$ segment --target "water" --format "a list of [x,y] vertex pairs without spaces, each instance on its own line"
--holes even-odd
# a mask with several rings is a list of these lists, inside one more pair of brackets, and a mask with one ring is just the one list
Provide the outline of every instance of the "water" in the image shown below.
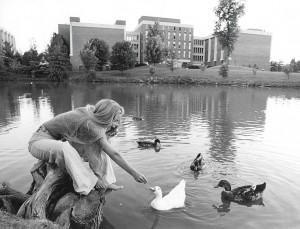
[[[123,190],[111,193],[108,197],[104,210],[105,220],[101,228],[190,228],[299,228],[300,222],[300,190],[299,185],[300,169],[300,143],[299,139],[300,113],[300,90],[288,89],[188,86],[174,86],[111,84],[64,84],[1,82],[0,89],[0,179],[9,181],[12,187],[23,192],[28,190],[32,180],[30,169],[36,161],[27,151],[27,141],[40,124],[58,114],[89,103],[93,104],[101,98],[112,98],[124,106],[126,111],[120,133],[114,138],[113,143],[133,166],[145,175],[149,181],[147,185],[136,183],[130,175],[114,164],[118,183],[126,186]],[[234,203],[222,203],[220,196],[222,190],[213,188],[221,178],[231,182],[233,187],[250,184],[268,183],[261,203],[246,206]],[[166,195],[181,179],[187,180],[185,208],[162,212],[150,208],[150,203],[154,196],[149,187],[158,184]],[[162,143],[162,148],[159,152],[138,149],[136,140],[153,140],[158,137]],[[205,170],[196,174],[189,170],[189,165],[200,151],[208,164]],[[133,121],[131,116],[143,116],[146,120],[142,122]]]

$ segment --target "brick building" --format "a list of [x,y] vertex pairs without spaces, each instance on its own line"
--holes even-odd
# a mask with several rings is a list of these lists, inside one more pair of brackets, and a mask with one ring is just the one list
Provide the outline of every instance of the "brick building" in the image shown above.
[[[126,31],[126,21],[117,20],[114,25],[109,25],[85,23],[81,23],[79,17],[70,17],[70,24],[58,24],[58,33],[64,36],[69,47],[72,66],[76,70],[82,64],[79,56],[80,50],[82,50],[85,43],[91,39],[96,38],[104,40],[109,45],[110,49],[117,42],[125,40],[132,42],[133,51],[136,53],[137,63],[144,63],[144,51],[149,25],[153,26],[158,20],[160,28],[164,35],[164,44],[166,47],[173,48],[178,58],[179,67],[183,63],[194,65],[199,65],[204,62],[207,66],[214,66],[222,64],[226,54],[218,41],[217,37],[211,35],[206,37],[202,37],[194,36],[194,25],[182,24],[180,19],[146,16],[142,16],[138,21],[138,26],[131,32]],[[240,34],[229,62],[231,65],[248,66],[252,67],[255,65],[260,69],[270,70],[270,58],[272,34],[261,30],[248,29],[250,30],[240,30]]]
[[[260,69],[270,70],[270,60],[271,46],[272,34],[261,30],[247,29],[249,30],[240,30],[239,37],[235,45],[234,51],[229,59],[229,64],[234,65],[251,67],[256,66]],[[193,64],[198,65],[202,61],[208,66],[214,66],[222,64],[224,60],[226,54],[222,48],[221,44],[218,42],[218,38],[214,36],[209,36],[207,37],[198,37],[194,39],[194,51]],[[201,59],[197,57],[197,55],[202,56]],[[202,44],[197,46],[195,43]],[[196,52],[199,50],[199,54]],[[196,46],[198,49],[195,50]]]
[[83,48],[85,43],[92,39],[97,38],[105,41],[108,45],[111,51],[112,46],[117,42],[124,41],[126,38],[126,31],[125,33],[126,25],[126,21],[117,20],[114,25],[99,24],[85,23],[80,23],[80,18],[76,17],[70,17],[70,25],[64,24],[58,24],[58,33],[62,35],[65,39],[68,45],[70,52],[70,59],[74,70],[78,70],[82,64],[81,60],[79,56],[80,52]]
[[[170,48],[173,48],[178,58],[178,62],[181,63],[185,62],[189,63],[191,62],[191,58],[193,54],[192,46],[194,30],[194,26],[186,24],[181,24],[180,19],[165,18],[159,17],[142,16],[138,21],[138,25],[134,31],[140,33],[140,41],[141,39],[140,46],[141,50],[144,50],[149,25],[153,26],[156,20],[159,22],[160,28],[159,28],[164,34],[164,45]],[[144,62],[144,53],[145,52],[141,51],[140,62]]]

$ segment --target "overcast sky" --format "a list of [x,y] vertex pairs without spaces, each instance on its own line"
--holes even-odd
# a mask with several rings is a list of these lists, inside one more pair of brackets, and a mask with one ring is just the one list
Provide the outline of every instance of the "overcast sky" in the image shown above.
[[[0,26],[14,35],[16,39],[17,50],[23,52],[28,51],[32,40],[35,40],[36,45],[39,52],[44,51],[52,36],[53,32],[58,32],[58,24],[69,24],[69,16],[80,17],[81,22],[101,24],[114,24],[116,20],[126,20],[126,31],[132,31],[138,24],[138,19],[142,16],[148,16],[165,17],[181,19],[181,23],[194,25],[194,36],[207,36],[213,34],[214,23],[217,19],[212,10],[218,5],[218,0],[130,0],[126,1],[122,0],[35,0],[0,0]],[[240,29],[246,29],[251,28],[264,30],[272,33],[271,60],[277,61],[281,60],[288,64],[292,58],[300,61],[300,0],[245,0],[245,14],[239,21]]]

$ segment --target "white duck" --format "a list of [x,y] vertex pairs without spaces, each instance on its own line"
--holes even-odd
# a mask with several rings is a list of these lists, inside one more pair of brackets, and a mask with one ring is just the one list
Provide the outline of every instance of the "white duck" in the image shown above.
[[171,190],[168,194],[163,197],[162,196],[162,191],[160,187],[156,186],[152,188],[149,188],[154,192],[156,196],[154,200],[152,200],[151,205],[154,209],[163,211],[165,210],[169,210],[173,208],[177,208],[184,207],[185,199],[186,196],[185,191],[185,187],[186,183],[185,180],[181,180],[179,184]]

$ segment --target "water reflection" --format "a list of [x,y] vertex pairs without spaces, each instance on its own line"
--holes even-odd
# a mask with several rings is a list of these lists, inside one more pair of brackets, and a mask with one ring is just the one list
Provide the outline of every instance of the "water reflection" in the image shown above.
[[[298,153],[299,145],[296,132],[300,113],[300,92],[296,90],[219,87],[204,87],[156,85],[91,84],[16,83],[18,82],[0,84],[0,147],[1,161],[0,174],[5,174],[17,189],[27,189],[26,184],[31,182],[30,169],[34,159],[27,154],[27,142],[32,132],[43,122],[58,114],[88,104],[93,104],[102,98],[112,98],[125,107],[124,124],[115,140],[116,145],[134,166],[143,172],[151,182],[162,186],[163,190],[167,190],[181,178],[187,179],[187,206],[183,209],[160,216],[146,208],[147,216],[141,216],[141,210],[147,205],[146,201],[151,198],[143,186],[137,185],[116,166],[117,178],[128,187],[114,195],[105,209],[108,216],[107,228],[123,228],[118,221],[126,222],[126,228],[183,228],[188,225],[192,228],[207,228],[230,227],[231,223],[241,218],[247,222],[247,228],[251,228],[253,222],[263,222],[267,217],[273,226],[277,224],[269,219],[275,216],[283,222],[296,216],[299,212],[299,206],[291,201],[299,198],[299,188],[295,182],[299,176],[300,157]],[[234,185],[243,185],[247,181],[256,182],[263,178],[269,185],[265,193],[266,213],[246,210],[242,207],[235,211],[239,205],[220,201],[220,192],[213,191],[211,185],[225,175]],[[153,140],[158,137],[163,145],[160,152],[139,149],[136,140]],[[188,168],[196,155],[201,152],[205,158],[208,166],[202,172],[194,173]],[[132,120],[132,116],[145,117],[142,122]],[[219,214],[227,214],[221,221],[211,219],[219,218]],[[264,206],[263,202],[254,204]],[[293,216],[287,216],[287,212]]]

